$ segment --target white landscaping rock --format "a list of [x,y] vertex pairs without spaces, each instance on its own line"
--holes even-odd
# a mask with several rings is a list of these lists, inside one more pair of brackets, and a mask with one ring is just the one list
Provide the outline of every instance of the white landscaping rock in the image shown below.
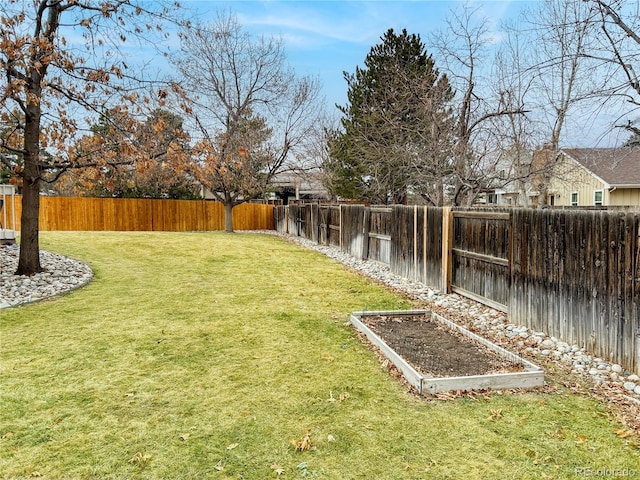
[[70,291],[86,284],[92,279],[93,273],[90,267],[82,262],[50,252],[40,250],[40,262],[44,271],[33,275],[30,277],[14,275],[18,265],[19,249],[18,245],[1,245],[0,250],[0,309],[36,301]]

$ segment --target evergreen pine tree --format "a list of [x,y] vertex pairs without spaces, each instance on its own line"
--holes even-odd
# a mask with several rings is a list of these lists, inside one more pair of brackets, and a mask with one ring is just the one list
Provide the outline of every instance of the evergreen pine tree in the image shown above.
[[365,59],[363,68],[357,67],[355,73],[343,73],[348,86],[348,104],[338,107],[342,114],[341,129],[330,137],[329,146],[330,157],[325,166],[330,178],[330,188],[335,195],[376,203],[405,203],[408,192],[420,194],[434,203],[441,203],[443,179],[450,170],[450,156],[448,152],[452,136],[452,117],[449,103],[454,95],[446,76],[440,74],[419,36],[403,30],[399,36],[390,28],[381,38],[382,43],[373,47]]

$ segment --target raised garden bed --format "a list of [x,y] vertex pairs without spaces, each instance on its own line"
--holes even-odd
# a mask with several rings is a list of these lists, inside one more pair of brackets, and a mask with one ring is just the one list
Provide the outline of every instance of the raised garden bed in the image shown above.
[[544,373],[539,367],[515,354],[504,349],[433,312],[425,310],[403,311],[370,311],[352,313],[350,319],[355,328],[364,334],[402,373],[409,383],[415,387],[420,394],[433,394],[446,391],[492,389],[531,388],[542,386],[544,382]]

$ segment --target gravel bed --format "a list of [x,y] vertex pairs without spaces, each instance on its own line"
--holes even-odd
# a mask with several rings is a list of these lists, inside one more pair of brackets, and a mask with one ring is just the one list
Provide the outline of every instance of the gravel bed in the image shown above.
[[17,268],[19,255],[19,245],[12,245],[0,245],[0,309],[37,301],[67,292],[83,286],[93,278],[93,272],[89,266],[79,261],[50,252],[40,250],[40,262],[44,271],[30,276],[18,276],[14,274]]

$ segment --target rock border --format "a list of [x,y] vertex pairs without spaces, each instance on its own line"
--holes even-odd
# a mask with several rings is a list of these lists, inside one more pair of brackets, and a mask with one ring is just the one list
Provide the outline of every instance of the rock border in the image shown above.
[[40,301],[67,293],[87,285],[94,278],[93,270],[86,263],[59,254],[40,250],[40,256],[41,265],[44,271],[30,276],[14,275],[17,268],[19,255],[19,246],[15,244],[0,245],[0,309],[14,307]]

